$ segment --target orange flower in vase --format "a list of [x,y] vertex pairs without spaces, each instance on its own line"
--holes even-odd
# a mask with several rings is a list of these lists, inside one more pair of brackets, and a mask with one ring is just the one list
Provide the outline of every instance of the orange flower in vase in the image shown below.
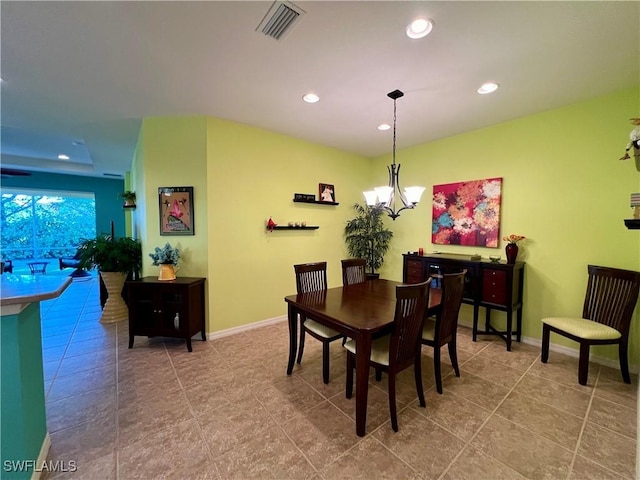
[[506,255],[508,264],[515,264],[517,257],[519,249],[517,243],[522,240],[526,238],[525,236],[513,234],[503,237],[503,241],[508,242],[505,248]]

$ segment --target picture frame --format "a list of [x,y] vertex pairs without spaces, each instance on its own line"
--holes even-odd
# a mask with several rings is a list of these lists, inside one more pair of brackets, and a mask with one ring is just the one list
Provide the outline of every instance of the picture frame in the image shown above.
[[336,203],[335,196],[335,189],[334,185],[330,184],[323,183],[319,183],[319,201],[324,202]]
[[193,200],[194,201],[193,187],[158,187],[159,207],[160,235],[163,236],[195,235],[194,214]]

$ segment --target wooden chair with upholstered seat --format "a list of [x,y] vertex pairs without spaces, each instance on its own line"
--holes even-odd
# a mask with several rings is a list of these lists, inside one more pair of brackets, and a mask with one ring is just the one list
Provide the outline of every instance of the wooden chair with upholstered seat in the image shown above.
[[624,382],[630,383],[627,352],[629,330],[640,287],[640,272],[599,266],[589,265],[587,289],[581,318],[551,317],[542,319],[543,327],[541,362],[547,363],[549,355],[550,332],[554,332],[580,343],[578,380],[581,385],[587,385],[590,345],[618,344],[620,368]]
[[366,259],[357,258],[341,259],[342,267],[342,271],[343,285],[348,285],[360,283],[364,283],[366,280],[366,275],[365,271],[366,265]]
[[[344,338],[343,334],[311,319],[307,319],[301,315],[300,320],[299,353],[298,351],[297,364],[301,363],[304,348],[306,332],[313,337],[322,342],[323,382],[328,385],[329,382],[330,368],[329,364],[330,350],[330,344],[332,341]],[[297,293],[306,293],[327,290],[327,262],[311,263],[294,265]]]
[[459,311],[462,303],[466,269],[459,273],[441,275],[439,279],[442,286],[441,308],[435,319],[429,318],[425,319],[423,327],[421,340],[423,344],[434,348],[434,368],[437,392],[442,395],[441,352],[441,346],[447,345],[451,362],[456,376],[460,377],[457,358],[456,342]]
[[[431,278],[421,284],[397,285],[396,290],[396,305],[393,325],[391,333],[373,340],[369,364],[377,370],[387,371],[388,377],[388,393],[390,414],[393,431],[398,431],[398,426],[396,404],[396,374],[413,365],[417,393],[421,407],[426,407],[423,388],[421,369],[421,345],[420,340],[424,317],[429,301],[429,291]],[[351,399],[353,387],[353,373],[355,366],[356,341],[350,340],[345,343],[344,347],[347,351],[346,397]]]

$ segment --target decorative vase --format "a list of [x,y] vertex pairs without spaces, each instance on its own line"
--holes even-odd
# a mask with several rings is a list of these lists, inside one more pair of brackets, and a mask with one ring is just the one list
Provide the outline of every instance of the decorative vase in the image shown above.
[[128,308],[121,294],[128,273],[121,272],[105,272],[99,271],[108,294],[99,323],[113,323],[121,321],[128,320]]
[[515,264],[518,253],[518,247],[516,243],[508,243],[505,248],[506,256],[508,265],[509,264]]
[[176,280],[175,269],[173,265],[174,264],[160,264],[160,270],[158,278],[160,280]]

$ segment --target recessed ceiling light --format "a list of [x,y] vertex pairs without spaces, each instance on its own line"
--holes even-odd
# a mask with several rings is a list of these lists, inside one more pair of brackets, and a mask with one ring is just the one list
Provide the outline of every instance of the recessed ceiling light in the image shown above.
[[499,86],[497,83],[492,82],[488,82],[483,84],[479,89],[478,87],[477,93],[482,94],[488,94],[493,92],[497,90]]
[[413,21],[408,25],[406,29],[406,33],[409,38],[416,39],[422,38],[428,35],[432,31],[433,25],[433,20],[426,18],[420,18]]
[[305,102],[308,103],[316,103],[320,100],[319,96],[313,93],[307,93],[302,97]]
[[67,155],[63,154],[59,154],[57,158],[60,160],[69,160],[70,157]]
[[377,130],[384,131],[388,130],[392,127],[388,124],[384,123],[382,124],[380,124],[377,128],[379,129]]
[[72,143],[73,146],[84,146],[84,141],[80,139],[76,140],[73,140]]

